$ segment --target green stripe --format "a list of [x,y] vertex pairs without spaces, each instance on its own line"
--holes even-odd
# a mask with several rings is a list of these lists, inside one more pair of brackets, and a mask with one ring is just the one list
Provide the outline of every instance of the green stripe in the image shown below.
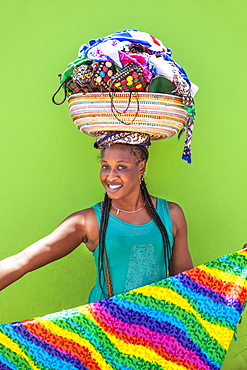
[[16,363],[17,365],[16,369],[30,370],[31,368],[30,366],[24,358],[11,350],[7,347],[6,347],[1,344],[0,345],[0,354],[7,359],[12,363],[12,366],[15,366]]
[[[246,256],[237,253],[233,253],[233,254],[226,256],[214,261],[206,263],[205,265],[210,268],[216,268],[220,270],[221,271],[226,272],[235,276],[240,276],[240,278],[243,274],[243,279],[247,278],[246,277],[247,269],[247,260]],[[245,272],[241,271],[245,269]],[[233,266],[230,265],[232,264]]]
[[[149,307],[161,312],[164,312],[168,315],[175,318],[180,321],[184,325],[185,329],[185,335],[201,349],[208,357],[213,359],[215,362],[219,363],[225,355],[226,351],[225,350],[216,339],[212,338],[206,330],[198,321],[193,314],[178,306],[172,303],[160,300],[153,297],[149,302]],[[138,298],[138,304],[145,305],[146,298],[143,294],[139,293],[130,293],[132,294],[125,293],[125,300],[131,302],[137,303],[137,296]],[[213,347],[215,350],[212,354],[212,349]],[[201,344],[204,340],[206,344]],[[210,347],[208,346],[208,342],[210,342]],[[196,330],[193,329],[196,327]]]
[[[66,318],[66,322],[59,320],[54,319],[53,323],[66,330],[78,334],[82,338],[86,339],[98,352],[102,352],[102,346],[104,350],[104,354],[102,355],[107,363],[115,370],[115,362],[122,366],[126,366],[126,361],[135,368],[139,368],[139,367],[143,369],[151,367],[150,363],[138,357],[129,355],[125,355],[108,339],[107,334],[98,324],[82,314],[82,313],[75,316],[68,318]],[[162,367],[156,364],[155,370],[162,370]],[[77,327],[70,325],[70,322],[78,325]]]

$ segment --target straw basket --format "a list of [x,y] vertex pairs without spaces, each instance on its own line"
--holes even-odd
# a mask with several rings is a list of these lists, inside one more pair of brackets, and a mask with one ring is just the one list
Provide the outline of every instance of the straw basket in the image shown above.
[[102,131],[125,131],[146,133],[150,135],[151,140],[156,140],[168,138],[176,134],[180,131],[184,129],[189,118],[189,114],[185,108],[180,97],[173,95],[150,93],[124,93],[120,92],[113,95],[98,92],[100,93],[74,94],[69,97],[68,102],[71,116],[76,126],[84,133],[96,137],[96,133]]

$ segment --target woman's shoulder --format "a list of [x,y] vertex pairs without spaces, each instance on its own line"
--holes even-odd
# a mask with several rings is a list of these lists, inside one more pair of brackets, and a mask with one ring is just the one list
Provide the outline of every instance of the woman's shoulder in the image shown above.
[[77,225],[77,227],[82,228],[87,234],[87,231],[97,226],[97,219],[95,210],[91,207],[90,208],[86,208],[82,210],[77,211],[69,215],[63,222],[66,222],[66,224]]
[[157,209],[157,204],[158,202],[161,206],[163,205],[169,209],[170,215],[172,220],[174,221],[177,219],[184,218],[184,214],[182,209],[180,205],[178,203],[166,200],[166,199],[158,197],[155,197],[151,196],[154,205]]
[[183,212],[183,211],[180,205],[177,203],[169,201],[167,201],[170,211],[171,212],[179,212],[177,213],[181,212],[179,213]]
[[80,228],[83,230],[84,238],[84,242],[89,250],[92,251],[94,250],[98,243],[98,222],[96,214],[95,209],[91,207],[75,212],[68,217],[73,220],[72,222],[78,225],[76,226]]

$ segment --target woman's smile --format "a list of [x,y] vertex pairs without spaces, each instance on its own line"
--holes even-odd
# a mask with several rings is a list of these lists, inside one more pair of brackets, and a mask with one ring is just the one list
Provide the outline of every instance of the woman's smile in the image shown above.
[[144,161],[138,163],[135,156],[130,152],[129,148],[121,144],[116,144],[115,146],[109,147],[104,150],[103,156],[101,162],[101,166],[100,177],[102,184],[106,190],[109,197],[113,199],[125,198],[131,195],[133,196],[139,194],[140,190],[140,182],[139,178],[145,165]]
[[107,183],[107,186],[110,191],[116,192],[121,189],[122,185],[121,184],[117,184]]

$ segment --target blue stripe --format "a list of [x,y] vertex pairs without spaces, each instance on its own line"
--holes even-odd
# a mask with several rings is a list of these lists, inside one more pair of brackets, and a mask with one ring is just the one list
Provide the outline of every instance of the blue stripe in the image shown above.
[[236,310],[240,313],[242,312],[243,308],[243,306],[236,298],[232,297],[226,298],[228,297],[223,296],[222,297],[220,293],[215,292],[215,291],[205,287],[200,284],[185,274],[178,274],[174,280],[180,280],[185,287],[191,289],[189,290],[209,298],[214,302],[221,305],[228,307],[230,306],[232,309]]
[[0,370],[18,370],[18,368],[14,365],[12,361],[11,361],[7,358],[0,354]]
[[[243,278],[244,279],[246,279],[247,270],[246,267],[246,260],[247,262],[246,256],[237,254],[238,253],[234,253],[233,255],[224,256],[220,258],[217,262],[214,267],[219,269],[220,270],[226,270],[226,272],[231,274],[235,276],[239,276]],[[211,263],[209,261],[208,263],[208,267],[211,267]]]
[[[34,363],[38,362],[44,365],[46,369],[53,369],[54,365],[59,369],[64,369],[73,370],[80,369],[87,370],[86,367],[82,367],[81,362],[76,358],[72,356],[64,354],[52,346],[33,335],[20,323],[16,323],[12,324],[8,324],[4,325],[8,329],[6,335],[7,335],[20,346],[23,351]],[[29,351],[22,349],[24,345]]]
[[246,279],[246,275],[247,271],[246,266],[247,257],[236,252],[229,255],[224,256],[216,260],[211,261],[205,264],[207,267],[212,268],[216,268],[220,270],[221,271],[229,273],[236,276],[243,276],[243,279]]
[[130,310],[137,312],[142,313],[150,317],[158,322],[167,322],[177,327],[181,330],[185,332],[186,332],[186,329],[184,323],[180,321],[180,320],[173,316],[171,316],[165,312],[159,311],[157,309],[142,305],[138,304],[139,303],[132,302],[125,300],[120,299],[115,296],[111,298],[115,304],[125,309]]
[[[118,318],[118,319],[133,325],[141,325],[150,330],[154,332],[161,333],[162,335],[166,335],[173,336],[184,348],[188,348],[196,354],[206,365],[211,366],[210,369],[215,370],[219,369],[219,365],[212,365],[212,361],[193,341],[188,338],[184,332],[178,328],[176,328],[168,322],[158,322],[147,315],[130,309],[125,309],[116,304],[112,299],[109,299],[98,302],[105,309],[114,317]],[[216,348],[220,351],[220,346],[217,342],[212,339],[212,341],[216,342]],[[216,354],[219,355],[219,353]]]
[[[190,304],[200,315],[204,319],[212,323],[216,323],[220,322],[223,327],[229,327],[233,330],[235,326],[238,322],[240,314],[235,308],[232,304],[232,298],[226,299],[225,302],[216,302],[212,300],[210,294],[204,295],[205,289],[194,281],[195,280],[189,278],[184,274],[179,274],[173,279],[172,284],[167,284],[171,289],[179,294],[183,295],[184,298],[188,300]],[[213,294],[213,292],[207,289],[207,290]]]

